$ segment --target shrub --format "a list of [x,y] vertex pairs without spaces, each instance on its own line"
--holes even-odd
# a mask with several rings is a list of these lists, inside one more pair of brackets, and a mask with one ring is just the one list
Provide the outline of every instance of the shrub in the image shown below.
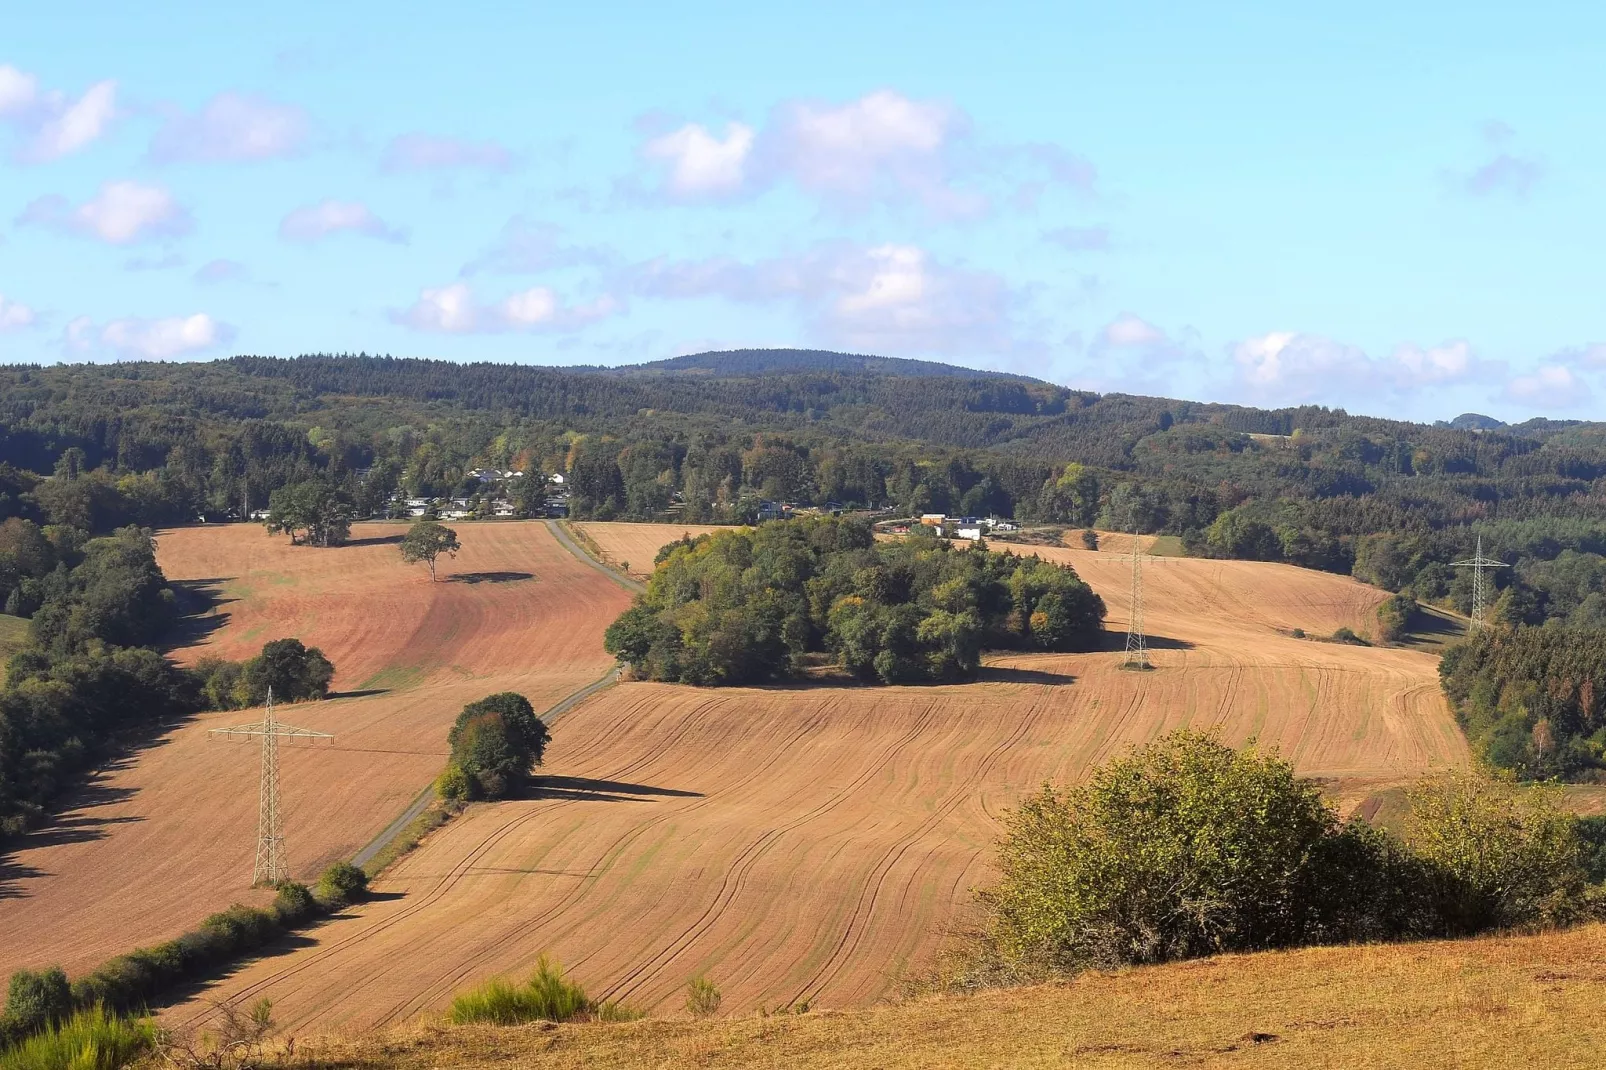
[[498,1025],[512,1025],[539,1020],[565,1022],[586,1019],[617,1021],[635,1017],[634,1013],[611,1003],[595,1003],[582,987],[566,979],[560,965],[546,956],[541,956],[533,976],[520,987],[498,977],[454,998],[447,1017],[455,1024],[484,1023]]
[[1340,626],[1332,635],[1332,641],[1349,645],[1366,646],[1371,645],[1347,626]]
[[472,787],[470,780],[461,767],[455,764],[450,764],[435,781],[435,789],[438,797],[447,802],[458,803],[466,801],[470,798]]
[[707,1018],[717,1013],[722,1002],[722,994],[716,985],[705,976],[700,975],[689,982],[685,1009],[695,1018]]
[[1252,750],[1237,752],[1207,737],[1180,731],[1098,769],[1088,784],[1062,792],[1046,787],[1009,816],[1001,849],[1002,883],[988,898],[994,914],[993,947],[1009,967],[1029,972],[1160,961],[1233,950],[1273,947],[1347,934],[1328,930],[1347,927],[1355,914],[1339,871],[1369,850],[1366,841],[1346,834],[1314,784],[1297,779],[1288,763]]
[[1086,550],[1095,551],[1099,550],[1099,537],[1097,532],[1092,529],[1084,529],[1081,534],[1081,541],[1083,546]]
[[1378,635],[1382,642],[1397,642],[1405,636],[1414,617],[1418,610],[1418,604],[1414,598],[1406,594],[1394,594],[1379,605],[1377,612],[1379,630]]
[[4,1012],[5,1031],[14,1035],[25,1035],[61,1021],[71,1013],[72,1007],[70,988],[65,974],[60,967],[51,967],[40,971],[18,970],[10,978]]
[[1405,828],[1406,842],[1430,868],[1429,891],[1446,932],[1457,935],[1568,918],[1586,883],[1577,819],[1563,809],[1560,789],[1549,785],[1520,785],[1511,780],[1448,771],[1416,785],[1408,794],[1411,805]]
[[330,906],[337,906],[359,900],[367,893],[368,875],[361,869],[346,861],[339,861],[328,867],[321,875],[317,887],[318,898]]
[[120,1070],[157,1048],[159,1036],[156,1026],[150,1021],[121,1018],[100,1005],[73,1014],[64,1021],[24,1040],[8,1051],[0,1052],[0,1070]]
[[312,916],[317,910],[318,905],[311,891],[304,885],[289,881],[279,884],[272,909],[278,922],[285,927],[290,927]]

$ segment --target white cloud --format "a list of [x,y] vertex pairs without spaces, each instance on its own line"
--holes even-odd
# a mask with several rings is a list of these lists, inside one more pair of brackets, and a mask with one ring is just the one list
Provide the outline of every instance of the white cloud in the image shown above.
[[[763,129],[729,121],[722,137],[700,123],[689,123],[648,139],[641,155],[663,169],[663,192],[676,199],[723,198],[756,193],[785,181],[839,205],[855,206],[874,200],[912,200],[945,217],[973,216],[987,209],[987,198],[956,180],[955,146],[969,133],[969,121],[961,111],[940,102],[915,100],[891,90],[880,90],[840,105],[814,101],[793,101],[778,106]],[[971,156],[971,174],[985,170],[985,157]]]
[[1130,313],[1123,313],[1114,320],[1105,326],[1100,333],[1100,338],[1105,345],[1117,347],[1136,347],[1157,345],[1169,341],[1166,333],[1144,320]]
[[68,323],[63,336],[64,349],[71,354],[88,356],[104,350],[123,360],[164,360],[193,355],[227,344],[235,335],[235,329],[202,312],[194,315],[159,319],[125,318],[110,321],[98,327],[87,317],[79,317]]
[[33,310],[25,304],[10,300],[0,293],[0,332],[14,330],[31,326],[36,322],[36,316]]
[[8,115],[24,134],[26,140],[16,154],[19,161],[27,163],[45,163],[76,153],[104,135],[117,115],[116,82],[108,80],[94,84],[74,101],[60,92],[38,93],[35,81],[14,68],[6,68],[0,79],[0,97],[6,102],[0,113]]
[[388,242],[403,243],[407,240],[405,233],[386,224],[363,203],[331,200],[293,210],[280,223],[279,234],[282,239],[302,243],[311,243],[341,232],[350,232]]
[[1401,395],[1427,387],[1461,384],[1490,378],[1500,370],[1496,363],[1479,360],[1467,341],[1457,340],[1426,348],[1409,342],[1396,347],[1388,357],[1373,359],[1361,348],[1316,335],[1281,331],[1248,338],[1232,348],[1239,383],[1263,400],[1287,403],[1326,402],[1388,394]]
[[1001,277],[940,264],[918,245],[886,244],[866,248],[847,245],[825,245],[801,254],[748,263],[722,257],[701,261],[655,261],[632,269],[631,285],[643,296],[673,299],[717,297],[744,303],[790,303],[807,322],[809,332],[819,343],[900,355],[934,353],[994,354],[1009,349],[1009,292]]
[[1512,378],[1505,386],[1504,397],[1510,401],[1538,408],[1565,409],[1588,403],[1592,398],[1592,392],[1588,384],[1565,364],[1543,364],[1530,373]]
[[42,197],[29,204],[16,221],[20,224],[38,224],[95,238],[113,245],[125,245],[152,238],[177,236],[188,232],[193,225],[189,214],[163,187],[143,185],[130,179],[104,183],[95,198],[73,207],[61,196]]
[[1595,343],[1563,350],[1555,355],[1553,359],[1556,362],[1587,369],[1606,369],[1606,343]]
[[725,139],[718,138],[700,124],[692,123],[649,141],[642,151],[647,159],[663,163],[667,167],[666,187],[672,195],[691,198],[735,193],[741,190],[747,175],[747,165],[755,140],[754,129],[733,121],[727,125]]
[[387,145],[381,159],[381,169],[391,172],[477,168],[496,171],[506,171],[512,166],[512,155],[506,148],[494,141],[477,142],[449,137],[412,133],[395,137]]
[[546,329],[573,330],[616,313],[621,308],[613,298],[606,296],[585,305],[565,306],[554,292],[546,287],[536,287],[513,293],[498,302],[487,304],[478,302],[469,284],[459,282],[441,287],[423,289],[415,302],[408,308],[390,313],[392,321],[416,330],[435,333],[464,334]]
[[34,104],[38,96],[37,78],[10,65],[0,65],[0,116],[16,114],[24,111]]
[[279,104],[257,96],[224,91],[215,96],[193,115],[179,115],[172,118],[153,138],[150,151],[152,159],[162,163],[197,161],[207,162],[258,161],[295,155],[302,149],[310,127],[305,109],[290,105]]

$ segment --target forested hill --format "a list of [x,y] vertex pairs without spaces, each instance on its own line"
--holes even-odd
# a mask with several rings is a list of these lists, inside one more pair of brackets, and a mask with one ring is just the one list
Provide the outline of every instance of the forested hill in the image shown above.
[[779,349],[759,349],[710,352],[683,356],[617,369],[619,374],[638,374],[654,372],[703,374],[720,377],[745,377],[806,372],[857,373],[918,378],[923,377],[1015,379],[1042,385],[1041,381],[1028,377],[993,371],[986,371],[927,361],[815,350]]

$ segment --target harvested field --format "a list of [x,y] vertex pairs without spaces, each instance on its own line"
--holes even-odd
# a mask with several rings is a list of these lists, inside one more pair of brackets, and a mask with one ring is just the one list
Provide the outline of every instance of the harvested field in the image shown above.
[[[176,656],[187,663],[211,653],[238,659],[254,654],[265,641],[289,635],[324,649],[338,669],[333,686],[347,697],[280,708],[283,721],[337,734],[333,743],[282,748],[283,799],[293,875],[305,880],[332,861],[351,857],[426,788],[444,765],[447,729],[464,703],[502,689],[521,690],[540,709],[606,673],[612,662],[601,650],[601,630],[628,604],[629,594],[558,545],[543,523],[461,524],[462,553],[440,565],[442,581],[432,584],[422,566],[405,566],[394,544],[405,525],[358,525],[351,545],[333,550],[291,546],[254,525],[194,527],[160,533],[157,554],[165,573],[196,601],[212,601],[212,613],[196,620]],[[254,746],[208,740],[208,728],[256,720],[259,710],[208,714],[176,727],[96,780],[80,805],[0,862],[0,972],[52,963],[80,972],[111,955],[175,935],[236,900],[252,901],[249,884],[257,817],[258,765]]]
[[[440,1010],[454,991],[493,974],[521,974],[544,951],[554,952],[591,991],[657,1012],[677,1009],[688,978],[705,972],[723,988],[727,1013],[805,1002],[830,1007],[865,1005],[898,992],[903,979],[920,975],[966,910],[972,887],[985,882],[999,812],[1046,779],[1072,779],[1128,746],[1180,725],[1217,730],[1234,743],[1256,736],[1352,803],[1432,767],[1466,762],[1467,750],[1438,690],[1435,658],[1410,650],[1360,648],[1288,638],[1287,630],[1364,629],[1383,593],[1342,578],[1277,565],[1170,559],[1153,562],[1145,577],[1156,672],[1124,673],[1117,653],[998,656],[975,685],[922,687],[804,686],[715,690],[642,683],[620,685],[569,713],[542,787],[532,798],[476,807],[435,834],[376,885],[388,896],[318,930],[312,946],[252,964],[204,994],[273,998],[279,1019],[298,1033],[364,1030]],[[1114,645],[1125,628],[1130,562],[1115,553],[1052,548],[1036,551],[1075,564],[1109,602]],[[206,1008],[192,1003],[170,1013],[175,1022],[196,1019]],[[656,538],[675,539],[683,529],[660,526]]]
[[571,526],[594,543],[605,563],[621,568],[627,565],[629,574],[642,580],[653,571],[655,555],[663,545],[684,535],[694,537],[722,530],[737,530],[731,526],[648,524],[617,522],[577,522]]

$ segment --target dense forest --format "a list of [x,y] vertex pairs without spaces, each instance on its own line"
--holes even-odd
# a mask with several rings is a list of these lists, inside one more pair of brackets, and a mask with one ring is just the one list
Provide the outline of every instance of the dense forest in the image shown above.
[[1606,631],[1551,627],[1486,628],[1467,642],[1449,648],[1439,669],[1448,695],[1474,748],[1493,766],[1510,769],[1531,778],[1606,779]]
[[966,680],[978,674],[982,649],[1080,650],[1090,648],[1099,637],[1105,610],[1102,600],[1069,567],[979,548],[958,551],[947,541],[928,536],[876,543],[869,523],[859,519],[807,518],[706,535],[667,546],[644,594],[606,632],[606,648],[646,678],[706,685],[755,683],[796,674],[809,664],[811,654],[824,654],[861,680],[889,683]]

